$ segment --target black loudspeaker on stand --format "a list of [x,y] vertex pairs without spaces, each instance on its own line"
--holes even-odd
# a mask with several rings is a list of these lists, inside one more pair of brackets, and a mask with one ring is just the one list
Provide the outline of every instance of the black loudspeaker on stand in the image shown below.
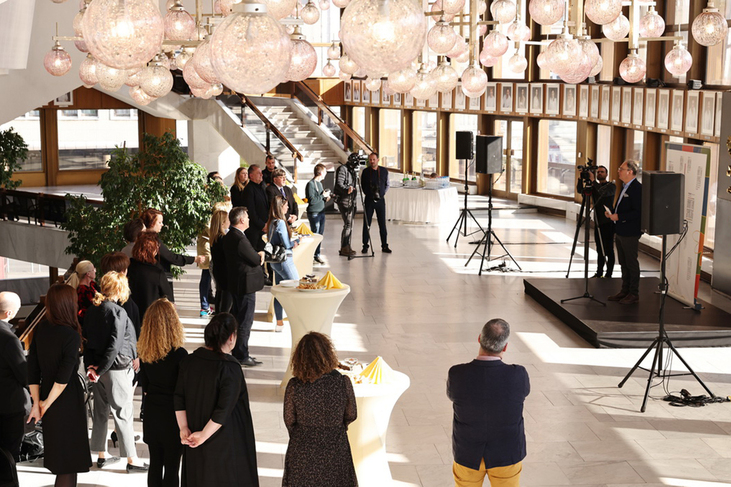
[[[447,238],[447,243],[456,230],[457,231],[454,246],[456,249],[461,232],[464,237],[480,232],[484,232],[484,230],[468,207],[468,197],[469,193],[468,178],[468,169],[472,162],[473,158],[473,134],[469,131],[459,131],[454,135],[456,136],[455,157],[459,160],[463,160],[465,168],[464,179],[464,206],[460,211],[460,215],[454,225]],[[467,234],[467,221],[470,217],[479,230]]]
[[[661,276],[660,281],[661,302],[658,321],[659,325],[658,335],[625,377],[617,386],[621,388],[635,371],[639,368],[642,362],[649,353],[654,350],[654,354],[640,411],[645,412],[649,391],[653,378],[692,375],[712,398],[716,397],[678,352],[669,337],[664,325],[664,309],[668,288],[668,282],[665,274],[667,257],[674,251],[685,236],[687,229],[683,228],[683,212],[684,178],[682,174],[673,173],[662,171],[644,171],[643,177],[642,212],[641,228],[645,233],[662,236]],[[669,374],[667,370],[663,372],[663,346],[668,347],[679,359],[688,370],[689,373]],[[668,234],[677,234],[682,233],[680,239],[668,253],[666,247],[666,239]]]

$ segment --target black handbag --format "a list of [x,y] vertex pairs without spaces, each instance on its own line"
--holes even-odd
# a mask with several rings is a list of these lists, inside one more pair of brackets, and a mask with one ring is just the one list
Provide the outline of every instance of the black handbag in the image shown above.
[[265,256],[265,263],[283,263],[287,259],[287,255],[285,247],[278,245],[274,245],[267,241],[264,248]]

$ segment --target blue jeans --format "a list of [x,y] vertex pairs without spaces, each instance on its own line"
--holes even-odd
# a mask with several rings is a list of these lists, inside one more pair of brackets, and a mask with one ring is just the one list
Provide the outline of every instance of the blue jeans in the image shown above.
[[[283,280],[298,280],[299,278],[298,272],[294,264],[292,256],[290,256],[282,263],[272,263],[271,265],[277,277],[277,282],[281,282]],[[282,320],[283,312],[281,304],[275,298],[274,303],[275,314],[277,321]]]
[[210,304],[209,306],[208,297],[211,291],[211,275],[209,269],[202,269],[201,273],[201,277],[199,283],[199,291],[201,307],[202,310],[209,310]]
[[[324,234],[325,218],[326,220],[324,211],[317,213],[307,213],[307,215],[310,225],[312,231],[317,234],[322,235]],[[314,252],[314,257],[319,257],[321,250],[321,243]]]

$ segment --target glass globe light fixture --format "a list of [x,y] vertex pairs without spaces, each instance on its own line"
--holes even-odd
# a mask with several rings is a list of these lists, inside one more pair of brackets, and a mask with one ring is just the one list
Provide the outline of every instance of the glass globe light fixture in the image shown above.
[[508,60],[508,66],[511,71],[515,73],[520,73],[524,72],[527,68],[527,59],[518,53],[517,52]]
[[195,97],[203,99],[209,99],[213,96],[211,86],[207,85],[206,87],[200,88],[190,87],[191,93]]
[[577,84],[582,82],[587,79],[592,68],[591,60],[587,54],[582,51],[577,59],[576,57],[574,68],[568,72],[561,74],[560,78],[564,81],[571,84]]
[[469,62],[470,56],[470,51],[469,47],[463,51],[460,55],[454,58],[451,58],[457,63],[465,63]]
[[416,76],[416,81],[413,87],[410,91],[413,97],[419,100],[427,100],[436,93],[437,87],[436,81],[422,66]]
[[600,56],[598,60],[594,66],[592,68],[588,76],[595,77],[602,71],[603,67],[603,58]]
[[417,72],[413,67],[409,66],[406,68],[396,72],[390,73],[388,77],[388,84],[394,92],[402,93],[406,93],[410,92],[416,83],[417,79]]
[[[443,11],[442,6],[441,0],[436,0],[431,6],[430,11],[432,12]],[[455,15],[453,14],[448,13],[444,12],[441,17],[441,19],[447,22],[451,22],[454,19]]]
[[457,37],[454,45],[451,50],[448,51],[446,55],[447,57],[454,58],[459,57],[464,51],[470,49],[465,39],[460,34],[456,34]]
[[236,0],[219,0],[219,6],[221,13],[225,18],[233,12],[233,5],[238,1]]
[[473,98],[481,96],[485,92],[488,81],[487,75],[484,70],[476,65],[466,68],[462,74],[462,89],[465,95]]
[[564,0],[530,0],[529,5],[529,12],[532,19],[536,22],[542,25],[553,25],[563,17],[565,9],[565,4]]
[[367,72],[362,68],[359,67],[358,70],[352,75],[356,78],[364,78],[367,76]]
[[684,46],[682,42],[678,42],[666,56],[664,62],[666,68],[673,76],[678,77],[685,75],[692,66],[692,56],[688,50]]
[[250,0],[245,1],[234,6],[234,12],[223,21],[211,37],[212,64],[219,80],[228,87],[240,93],[266,93],[285,79],[291,60],[292,44],[282,25],[267,12],[266,5]]
[[426,39],[427,29],[427,20],[420,7],[410,0],[353,0],[341,17],[341,41],[345,50],[359,66],[365,68],[367,72],[394,72],[408,67],[422,51]]
[[155,99],[149,96],[141,87],[137,86],[130,87],[129,93],[132,99],[139,105],[143,106],[147,105]]
[[666,25],[664,20],[657,12],[654,6],[650,6],[648,12],[640,19],[639,26],[639,33],[641,37],[659,37],[664,34]]
[[451,50],[457,41],[457,35],[452,26],[447,22],[440,20],[430,29],[427,35],[427,44],[432,51],[438,55],[445,54]]
[[117,91],[125,83],[127,76],[127,70],[119,69],[104,65],[103,63],[97,62],[97,74],[99,81],[99,85],[104,89],[108,91]]
[[358,70],[358,65],[346,54],[348,53],[343,53],[339,61],[339,67],[341,72],[346,73],[352,75]]
[[529,27],[524,23],[517,18],[508,28],[507,33],[506,32],[508,38],[513,41],[529,41],[531,37],[531,31]]
[[47,72],[54,76],[63,76],[70,70],[72,63],[70,55],[61,45],[59,41],[55,41],[55,43],[51,50],[44,56],[43,64]]
[[546,51],[541,51],[538,55],[536,59],[537,65],[538,63],[539,68],[544,69],[550,69],[548,56]]
[[220,83],[215,83],[217,84],[212,84],[210,89],[211,91],[211,95],[214,96],[218,96],[222,94],[223,92],[223,85]]
[[484,49],[480,52],[479,58],[480,64],[486,67],[491,67],[495,66],[498,62],[500,58],[492,56],[484,51]]
[[582,49],[585,54],[589,57],[589,61],[592,67],[596,64],[600,57],[600,53],[597,44],[591,40],[591,38],[587,36],[584,36],[580,38],[579,37],[578,42]]
[[709,0],[706,8],[694,19],[691,30],[694,39],[700,44],[707,47],[716,45],[723,41],[727,37],[728,27],[726,19],[715,7],[713,0]]
[[307,78],[313,73],[317,66],[317,54],[314,48],[305,38],[301,31],[300,26],[295,26],[295,32],[291,35],[292,49],[291,60],[289,69],[285,78],[291,81],[301,81]]
[[176,0],[173,5],[168,11],[164,18],[164,27],[165,37],[170,40],[185,40],[192,39],[196,32],[196,23],[192,16],[185,10],[180,0]]
[[222,15],[221,4],[221,0],[215,0],[213,6],[213,11],[214,15]]
[[487,11],[487,2],[484,0],[479,0],[478,2],[478,6],[477,11],[478,15],[484,15]]
[[336,74],[336,70],[335,66],[331,63],[331,60],[328,60],[326,64],[322,67],[322,71],[323,75],[328,77],[332,77]]
[[441,6],[443,11],[447,14],[456,14],[462,11],[465,5],[465,0],[441,0]]
[[487,31],[487,25],[485,24],[479,24],[478,27],[478,37],[482,37],[486,35]]
[[305,24],[311,25],[315,23],[319,20],[320,16],[320,12],[312,1],[313,0],[309,0],[306,4],[302,9],[300,13],[302,19]]
[[459,76],[457,72],[444,57],[432,73],[432,77],[436,82],[436,88],[438,92],[446,93],[451,92],[457,85],[459,80]]
[[503,24],[511,22],[516,18],[517,9],[516,8],[516,4],[511,0],[496,0],[491,3],[490,10],[494,19]]
[[141,66],[127,70],[127,78],[124,84],[130,87],[134,87],[139,85],[141,81],[141,74],[142,70],[146,68],[146,66]]
[[494,57],[499,57],[506,53],[509,47],[509,42],[506,36],[499,32],[498,30],[494,29],[491,33],[486,36],[484,40],[483,51]]
[[[265,1],[269,14],[273,16],[275,19],[280,20],[290,15],[293,10],[297,7],[297,0],[267,0]],[[233,8],[233,3],[230,7]]]
[[346,73],[342,71],[339,71],[338,76],[341,80],[346,81],[350,80],[352,77],[353,76],[349,73]]
[[118,69],[127,69],[146,63],[161,50],[164,33],[164,22],[157,5],[151,0],[94,0],[87,8],[82,20],[82,34],[90,53],[103,64]]
[[212,63],[212,56],[210,39],[206,39],[197,47],[191,59],[191,61],[196,71],[202,80],[209,84],[214,84],[220,82]]
[[330,0],[320,0],[318,4],[320,8],[320,10],[325,11],[329,9],[330,7]]
[[160,59],[160,54],[146,68],[142,70],[140,86],[150,97],[158,98],[167,95],[173,87],[173,77],[169,70],[164,65]]
[[183,77],[189,87],[194,88],[200,89],[204,88],[207,84],[199,75],[195,66],[195,63],[191,61],[186,64],[183,69]]
[[564,33],[556,39],[550,43],[546,51],[549,62],[549,66],[552,71],[560,76],[572,73],[576,65],[577,60],[581,59],[583,52],[581,45],[569,34]]
[[586,16],[594,23],[598,25],[605,25],[615,20],[622,12],[622,0],[586,0],[584,8]]
[[178,69],[182,71],[187,63],[189,62],[193,55],[190,49],[184,46],[175,58],[176,65]]
[[165,9],[166,11],[171,9],[175,4],[175,0],[166,0],[166,5]]
[[365,86],[368,90],[372,91],[376,91],[377,90],[381,87],[382,83],[380,78],[367,78],[365,81]]
[[628,18],[621,13],[615,20],[602,26],[602,31],[607,38],[616,41],[623,39],[628,35],[630,28],[630,24]]
[[161,52],[159,55],[160,61],[166,69],[170,70],[174,68],[172,68],[172,63],[171,58],[169,58],[165,52]]
[[[79,11],[74,18],[72,24],[74,31],[76,37],[83,37],[82,28],[82,21],[87,7],[85,3],[84,3]],[[88,53],[88,46],[87,48],[86,43],[83,39],[74,41],[75,47],[81,52]]]
[[339,8],[343,9],[347,7],[350,2],[350,0],[332,0],[333,5],[334,5]]
[[340,47],[337,41],[333,41],[332,45],[328,48],[327,53],[327,59],[330,60],[336,60],[340,58]]
[[90,88],[98,83],[97,66],[97,62],[91,54],[87,54],[86,58],[81,62],[79,69],[79,76],[83,84],[86,88]]
[[644,78],[646,71],[646,63],[638,56],[637,51],[633,49],[627,57],[620,63],[619,70],[620,76],[628,83],[635,83],[639,82]]

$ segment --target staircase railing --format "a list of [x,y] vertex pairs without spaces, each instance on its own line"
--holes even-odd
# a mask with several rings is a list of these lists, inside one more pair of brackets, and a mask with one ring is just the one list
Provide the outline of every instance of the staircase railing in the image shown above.
[[[364,140],[362,136],[355,131],[342,120],[322,99],[323,98],[305,83],[301,81],[294,83],[294,96],[298,98],[303,102],[309,101],[313,103],[317,106],[317,119],[318,125],[322,125],[325,116],[329,117],[343,132],[343,147],[347,149],[350,145],[348,139],[352,140],[354,147],[362,150],[367,154],[374,152],[374,149]],[[301,96],[308,99],[302,101]]]

